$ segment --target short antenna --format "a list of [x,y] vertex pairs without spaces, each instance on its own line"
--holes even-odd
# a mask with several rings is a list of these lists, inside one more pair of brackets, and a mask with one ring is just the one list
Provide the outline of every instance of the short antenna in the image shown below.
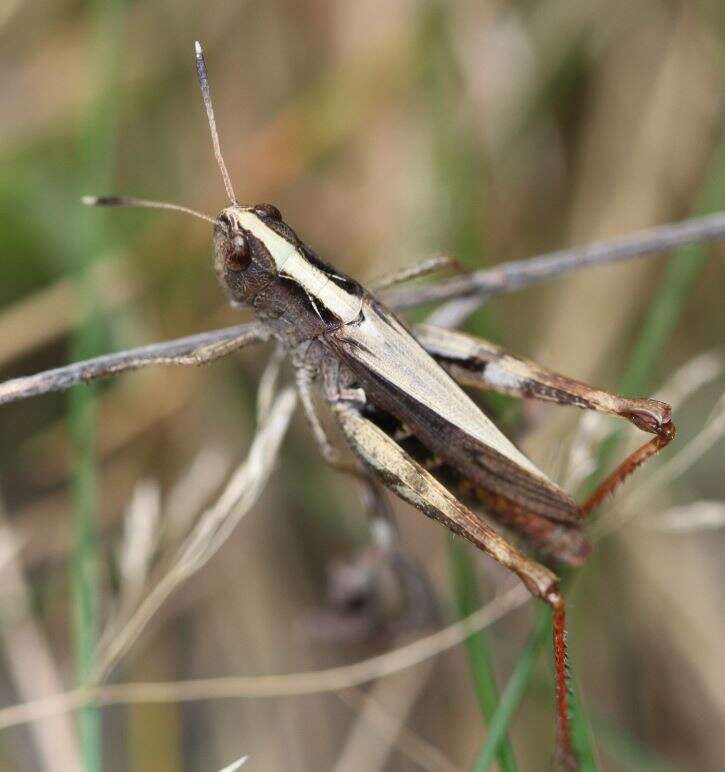
[[192,215],[216,225],[220,224],[217,219],[193,209],[174,203],[148,200],[124,196],[83,196],[82,203],[89,206],[120,207],[129,207],[163,209],[177,211]]
[[215,155],[221,173],[228,198],[234,206],[238,203],[225,162],[222,155],[219,140],[214,114],[203,49],[199,41],[195,42],[196,63],[198,78],[205,107]]

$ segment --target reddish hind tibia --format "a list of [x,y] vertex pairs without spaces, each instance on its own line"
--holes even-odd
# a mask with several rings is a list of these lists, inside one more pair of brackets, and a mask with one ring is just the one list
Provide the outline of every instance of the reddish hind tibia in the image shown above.
[[567,665],[567,653],[565,607],[564,600],[557,590],[552,590],[546,597],[547,602],[553,607],[553,645],[555,676],[556,750],[557,766],[564,772],[576,772],[579,768],[579,763],[573,745],[570,714],[568,676]]
[[[583,518],[595,509],[610,495],[638,468],[647,460],[669,444],[675,436],[676,432],[674,425],[669,420],[655,428],[648,429],[657,435],[631,454],[603,481],[580,507],[581,515]],[[633,421],[640,429],[645,427]]]

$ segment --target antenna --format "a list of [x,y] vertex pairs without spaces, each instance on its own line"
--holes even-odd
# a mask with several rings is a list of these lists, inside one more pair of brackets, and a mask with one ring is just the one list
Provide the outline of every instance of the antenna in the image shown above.
[[238,203],[221,151],[215,120],[203,49],[199,41],[195,41],[195,46],[197,74],[207,115],[215,156],[220,169],[227,195],[230,201],[234,206]]
[[89,206],[122,207],[152,208],[179,211],[191,215],[209,222],[215,225],[220,224],[217,219],[195,210],[175,203],[156,201],[123,196],[83,196],[82,203]]

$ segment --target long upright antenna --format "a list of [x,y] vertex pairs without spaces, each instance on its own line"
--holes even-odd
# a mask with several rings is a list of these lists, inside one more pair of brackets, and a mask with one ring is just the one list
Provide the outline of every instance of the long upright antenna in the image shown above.
[[195,41],[195,46],[197,74],[207,115],[215,156],[220,169],[227,195],[231,203],[235,205],[238,203],[225,162],[222,155],[215,120],[203,49],[199,41]]

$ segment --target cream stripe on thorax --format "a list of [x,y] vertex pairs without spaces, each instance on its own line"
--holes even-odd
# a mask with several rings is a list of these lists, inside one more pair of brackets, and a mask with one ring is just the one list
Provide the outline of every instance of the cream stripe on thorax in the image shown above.
[[357,319],[362,308],[362,299],[346,291],[330,280],[326,274],[307,260],[301,253],[297,247],[275,232],[251,211],[241,210],[234,212],[241,227],[251,232],[264,243],[275,263],[278,272],[291,278],[304,288],[309,295],[332,312],[345,324]]

